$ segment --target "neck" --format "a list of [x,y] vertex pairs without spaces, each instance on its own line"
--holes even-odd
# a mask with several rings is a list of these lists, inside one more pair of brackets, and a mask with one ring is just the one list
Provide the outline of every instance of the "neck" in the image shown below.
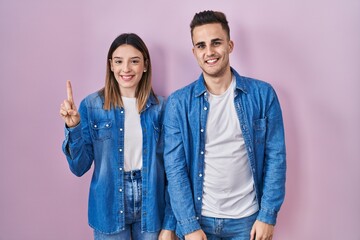
[[120,88],[121,96],[129,98],[135,98],[135,90],[133,89]]
[[227,90],[231,83],[232,79],[232,74],[230,68],[229,70],[225,72],[222,76],[217,77],[205,76],[205,73],[204,75],[205,83],[208,91],[212,94],[216,95],[220,95],[224,93]]

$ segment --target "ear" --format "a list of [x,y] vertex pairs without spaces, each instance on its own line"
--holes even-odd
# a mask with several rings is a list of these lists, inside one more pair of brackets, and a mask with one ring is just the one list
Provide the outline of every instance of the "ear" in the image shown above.
[[195,52],[195,47],[193,47],[192,50],[193,55],[196,57]]
[[112,72],[114,71],[113,66],[112,60],[110,59],[109,58],[110,68]]
[[231,53],[233,51],[234,47],[234,42],[231,40],[229,40],[229,53]]

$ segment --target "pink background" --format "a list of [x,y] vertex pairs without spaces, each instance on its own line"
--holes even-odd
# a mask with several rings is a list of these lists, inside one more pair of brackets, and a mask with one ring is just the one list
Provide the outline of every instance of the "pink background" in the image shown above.
[[167,96],[176,89],[189,83],[199,76],[200,70],[191,52],[189,25],[194,13],[206,9],[217,9],[225,12],[230,23],[232,38],[235,42],[235,49],[231,56],[231,63],[241,74],[269,81],[276,89],[283,107],[288,154],[287,195],[278,219],[274,240],[334,239],[359,239],[358,229],[360,225],[359,125],[360,111],[359,103],[360,59],[360,2],[355,0],[249,1],[234,0],[222,1],[201,0],[193,1],[167,1],[163,0],[143,1],[122,1],[118,0],[98,1],[0,0],[0,106],[1,112],[0,123],[0,240],[35,240],[92,239],[92,231],[87,224],[87,200],[91,171],[80,179],[71,174],[61,148],[63,137],[63,123],[58,114],[59,105],[66,96],[65,81],[72,80],[76,104],[87,95],[103,86],[107,51],[113,39],[122,32],[137,32],[149,46],[154,68],[154,88],[158,93]]

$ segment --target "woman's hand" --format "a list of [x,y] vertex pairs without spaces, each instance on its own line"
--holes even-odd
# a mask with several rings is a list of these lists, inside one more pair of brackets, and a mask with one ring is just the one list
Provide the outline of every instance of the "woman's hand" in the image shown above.
[[161,231],[159,235],[158,240],[178,240],[178,239],[174,231],[166,230],[161,230]]
[[199,229],[201,230],[198,230],[187,235],[185,235],[185,240],[207,240],[206,234],[205,234],[203,230]]
[[60,115],[63,119],[68,127],[74,127],[79,124],[80,120],[80,116],[74,103],[73,98],[72,89],[70,81],[68,79],[67,84],[67,99],[61,104],[60,109]]

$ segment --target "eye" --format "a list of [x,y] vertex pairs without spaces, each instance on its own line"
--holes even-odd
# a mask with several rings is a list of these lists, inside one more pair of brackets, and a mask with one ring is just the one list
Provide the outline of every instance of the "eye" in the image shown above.
[[221,45],[221,42],[214,42],[213,44],[214,46],[218,46]]
[[123,62],[120,60],[115,60],[114,63],[117,64],[121,64]]
[[196,45],[197,49],[204,49],[205,48],[205,44],[200,44]]
[[139,64],[140,61],[138,60],[132,60],[131,63],[134,64]]

